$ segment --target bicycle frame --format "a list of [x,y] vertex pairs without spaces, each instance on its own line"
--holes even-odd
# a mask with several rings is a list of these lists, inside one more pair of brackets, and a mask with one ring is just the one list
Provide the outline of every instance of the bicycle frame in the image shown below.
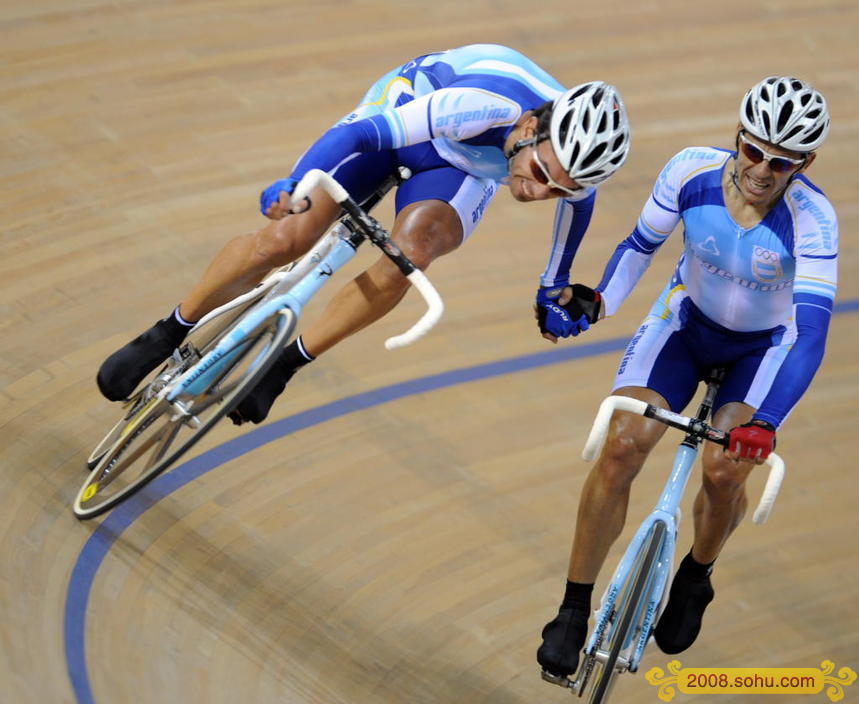
[[[617,598],[624,585],[631,577],[635,563],[644,542],[658,521],[666,525],[665,535],[659,554],[658,564],[646,604],[639,605],[638,609],[647,607],[639,636],[627,658],[618,661],[623,668],[633,672],[637,671],[653,625],[661,610],[662,597],[666,592],[665,587],[673,571],[673,561],[679,518],[679,507],[698,454],[698,448],[681,444],[676,451],[672,472],[652,513],[643,521],[629,545],[608,586],[596,616],[594,629],[585,648],[586,656],[598,657],[598,650],[614,610]],[[622,650],[628,650],[631,643],[624,643]]]
[[225,367],[229,365],[243,342],[253,335],[266,321],[284,309],[289,309],[298,317],[306,304],[335,272],[351,260],[356,254],[356,246],[349,241],[338,237],[331,250],[315,267],[288,291],[279,295],[271,295],[247,312],[223,338],[196,364],[178,379],[175,384],[164,390],[167,401],[174,402],[183,394],[197,395],[207,388],[219,377]]
[[427,301],[428,311],[408,332],[385,341],[388,349],[410,344],[424,334],[438,321],[443,311],[441,299],[423,274],[407,260],[373,219],[364,212],[330,176],[318,170],[311,170],[295,189],[294,198],[296,202],[306,199],[309,205],[309,192],[320,185],[343,207],[354,225],[350,227],[341,222],[330,231],[293,270],[274,274],[279,277],[264,298],[241,316],[230,331],[212,349],[174,382],[157,394],[173,404],[181,414],[185,412],[179,399],[184,395],[198,395],[215,383],[239,352],[243,343],[251,337],[274,316],[289,311],[298,318],[304,306],[333,275],[354,257],[360,244],[367,239],[372,239],[401,270]]

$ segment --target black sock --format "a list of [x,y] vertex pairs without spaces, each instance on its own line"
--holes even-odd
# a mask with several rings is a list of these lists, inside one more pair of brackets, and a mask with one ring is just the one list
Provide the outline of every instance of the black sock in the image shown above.
[[692,556],[691,550],[682,560],[678,568],[678,573],[682,572],[692,577],[703,578],[709,575],[712,571],[715,560],[709,563],[703,564],[696,561]]
[[576,583],[568,580],[566,584],[566,589],[561,608],[571,608],[575,610],[584,611],[589,613],[591,609],[591,600],[594,584],[586,584]]
[[161,328],[166,331],[170,339],[177,346],[182,342],[196,323],[186,321],[179,312],[179,306],[177,306],[171,314],[161,321]]
[[308,352],[304,346],[301,336],[299,336],[284,349],[280,359],[283,365],[290,368],[297,369],[307,364],[316,358]]

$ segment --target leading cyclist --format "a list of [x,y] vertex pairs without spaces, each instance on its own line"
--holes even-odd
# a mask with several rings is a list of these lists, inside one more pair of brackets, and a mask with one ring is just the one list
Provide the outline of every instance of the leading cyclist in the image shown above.
[[[703,147],[687,148],[672,158],[662,171],[631,235],[617,247],[598,286],[598,316],[613,314],[636,285],[657,250],[682,219],[684,227],[684,251],[673,276],[629,344],[619,366],[613,392],[681,412],[710,367],[728,367],[714,406],[714,426],[731,432],[727,450],[710,444],[703,451],[703,484],[694,503],[694,543],[674,576],[668,601],[655,630],[655,640],[664,653],[678,653],[691,646],[700,631],[704,611],[715,595],[710,579],[713,564],[746,510],[745,480],[755,465],[762,463],[775,446],[776,431],[808,387],[822,359],[836,288],[838,231],[835,212],[823,193],[803,175],[829,133],[830,121],[825,98],[808,84],[794,77],[768,77],[753,87],[742,100],[734,151]],[[631,483],[665,429],[663,423],[620,412],[612,423],[603,453],[586,480],[580,500],[565,595],[557,617],[545,627],[537,658],[543,668],[560,677],[575,673],[587,632],[593,586],[608,551],[623,528]]]
[[[564,292],[571,261],[591,218],[597,187],[623,164],[629,149],[629,127],[622,99],[614,87],[595,80],[568,90],[529,58],[509,48],[495,45],[472,45],[415,58],[378,79],[357,108],[315,142],[296,163],[289,177],[273,183],[261,195],[261,212],[273,221],[258,231],[234,238],[223,248],[185,299],[164,319],[109,357],[99,369],[96,382],[108,400],[124,400],[147,374],[168,358],[197,320],[210,311],[253,287],[273,268],[287,264],[306,253],[339,215],[339,207],[320,189],[312,194],[313,208],[288,216],[291,191],[306,172],[316,167],[332,174],[358,202],[366,198],[401,165],[409,168],[414,175],[397,189],[393,239],[416,265],[425,270],[433,260],[459,247],[477,225],[501,183],[507,184],[515,200],[526,202],[558,198],[552,250],[538,295],[542,311],[552,316],[548,324],[563,334],[574,334],[589,324],[583,308],[593,302],[570,300]],[[262,421],[292,375],[311,360],[389,312],[405,294],[409,282],[387,258],[383,257],[336,294],[321,317],[287,348],[255,390],[230,414],[235,423]]]

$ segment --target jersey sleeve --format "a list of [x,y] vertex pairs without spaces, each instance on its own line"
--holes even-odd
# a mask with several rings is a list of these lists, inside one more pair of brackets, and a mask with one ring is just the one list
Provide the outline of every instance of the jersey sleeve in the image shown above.
[[596,188],[591,188],[579,199],[564,198],[558,201],[555,215],[552,246],[547,266],[541,277],[540,285],[544,287],[567,286],[573,260],[590,222],[596,198]]
[[782,364],[769,393],[754,416],[779,427],[809,386],[823,359],[826,340],[837,287],[837,252],[838,244],[837,221],[830,206],[825,214],[826,228],[811,228],[806,234],[800,235],[796,247],[796,269],[794,283],[793,309],[796,328],[796,339]]
[[338,125],[329,130],[302,156],[294,168],[291,176],[298,180],[311,168],[319,168],[330,173],[343,163],[362,153],[400,148],[437,138],[445,138],[457,141],[465,140],[497,127],[512,126],[520,118],[521,108],[515,101],[493,92],[474,87],[451,87],[437,90],[400,106],[351,123]]
[[664,167],[640,215],[635,228],[630,235],[619,244],[606,266],[601,280],[596,288],[602,294],[606,316],[613,315],[632,291],[650,264],[654,254],[670,235],[680,220],[679,197],[682,175],[677,166],[681,152]]

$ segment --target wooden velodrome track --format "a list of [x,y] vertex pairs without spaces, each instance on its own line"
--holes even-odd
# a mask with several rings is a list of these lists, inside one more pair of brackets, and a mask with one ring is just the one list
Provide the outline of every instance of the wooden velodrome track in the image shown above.
[[[793,73],[812,81],[830,100],[834,130],[809,174],[827,193],[841,217],[841,286],[826,359],[811,389],[778,438],[790,472],[770,524],[739,527],[714,573],[717,594],[698,644],[678,658],[688,667],[818,667],[825,660],[859,669],[855,430],[859,373],[854,349],[859,282],[857,137],[859,133],[859,6],[852,0],[752,0],[570,3],[550,0],[531,5],[501,0],[459,3],[227,0],[7,0],[0,5],[0,129],[2,190],[0,386],[0,703],[420,702],[567,702],[569,695],[540,681],[534,657],[541,626],[553,615],[562,591],[577,496],[587,469],[578,454],[599,401],[608,393],[620,350],[673,268],[680,245],[678,231],[618,316],[553,349],[535,331],[529,305],[549,247],[552,204],[520,205],[502,190],[471,242],[430,270],[448,308],[439,328],[415,347],[387,354],[381,341],[406,327],[421,311],[413,294],[383,322],[339,347],[297,377],[267,424],[250,432],[223,425],[206,444],[203,460],[178,467],[153,486],[146,511],[125,504],[101,521],[78,523],[69,510],[89,451],[118,413],[98,395],[93,378],[101,359],[173,307],[227,237],[261,225],[256,198],[325,127],[347,112],[379,74],[417,54],[474,42],[503,42],[524,51],[567,84],[601,77],[622,89],[634,129],[630,161],[601,191],[593,224],[574,268],[574,278],[594,284],[616,243],[629,232],[662,164],[681,147],[695,144],[730,146],[740,96],[763,75]],[[665,440],[635,486],[628,525],[609,562],[655,499],[674,449]],[[621,678],[616,701],[655,702],[658,694],[641,673]],[[750,696],[676,694],[678,702],[740,702]],[[689,490],[680,548],[690,543]],[[669,662],[653,649],[642,670]],[[353,274],[376,256],[365,250],[352,265]],[[769,695],[765,702],[801,701],[800,695]],[[847,689],[845,701],[859,701],[859,683]],[[307,313],[313,316],[332,291],[325,292]]]

